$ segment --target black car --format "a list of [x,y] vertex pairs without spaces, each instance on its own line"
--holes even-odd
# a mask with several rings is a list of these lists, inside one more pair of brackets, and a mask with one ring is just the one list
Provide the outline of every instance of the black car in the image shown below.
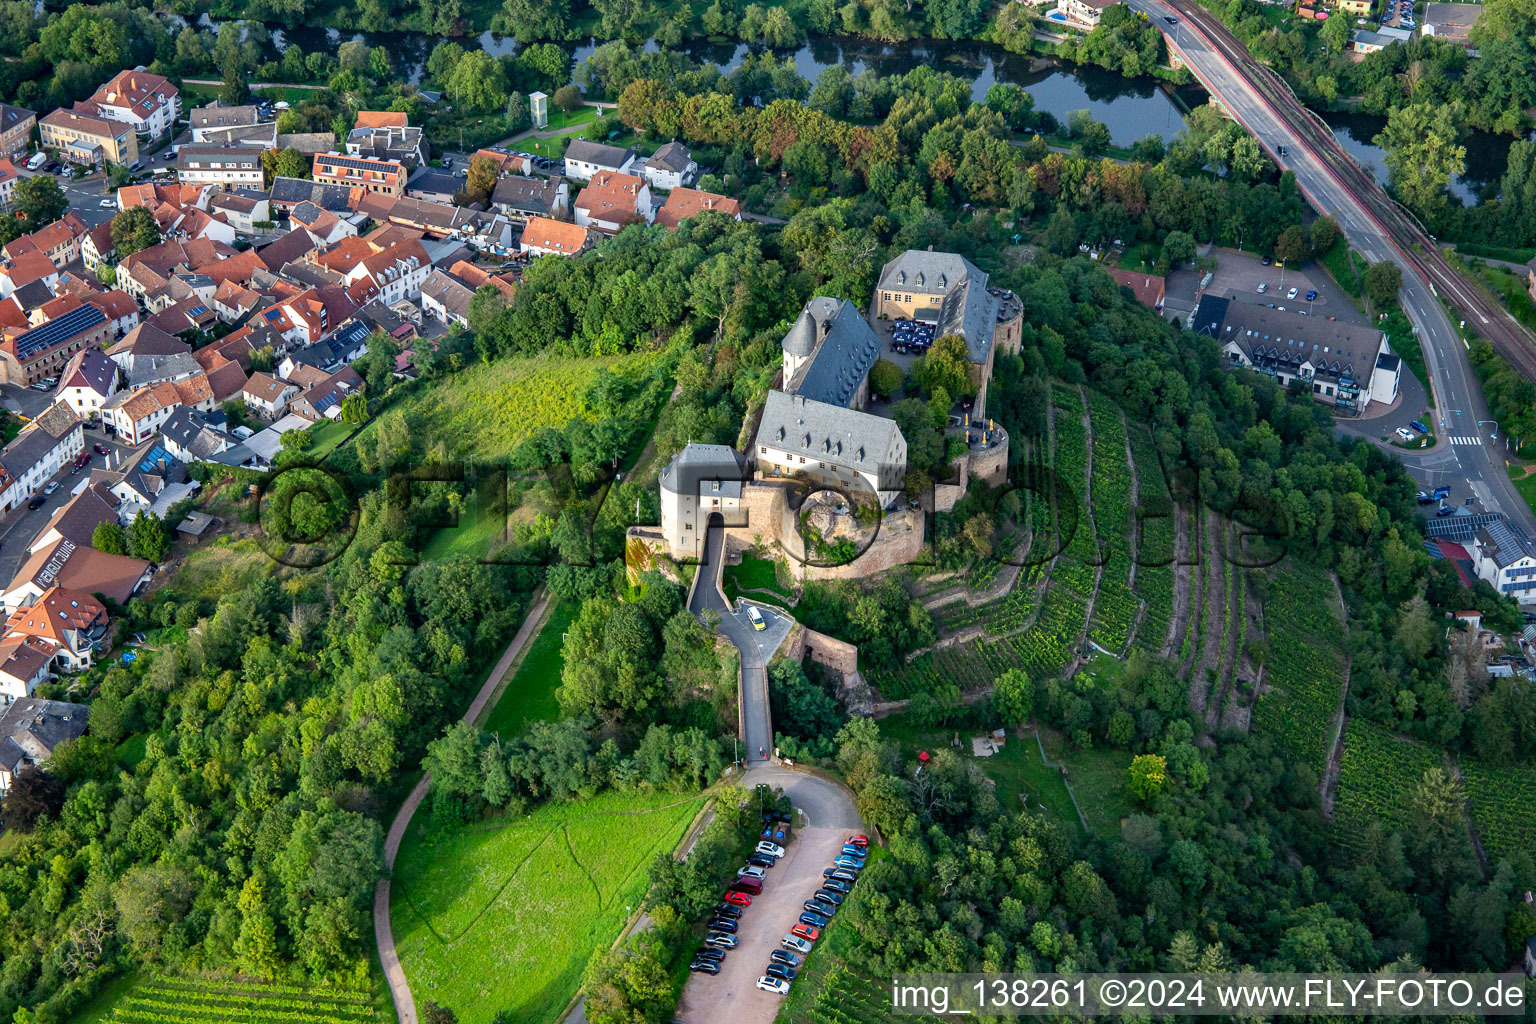
[[31,499],[28,503],[29,510],[36,510],[42,507],[46,502],[46,496],[39,494]]
[[695,960],[690,963],[689,967],[690,971],[712,975],[719,975],[722,966],[717,962],[710,960]]
[[766,869],[775,866],[776,862],[776,858],[761,854],[753,854],[747,858],[747,863],[752,866],[762,867]]
[[718,932],[724,932],[734,934],[738,929],[738,921],[726,918],[717,918],[710,921],[707,926],[708,930]]
[[714,914],[716,917],[733,919],[737,919],[741,916],[743,908],[727,902],[722,902],[715,907]]
[[824,880],[823,888],[832,892],[847,895],[851,890],[851,884],[842,879],[830,877]]
[[775,949],[770,954],[771,960],[789,967],[798,967],[800,962],[798,958],[787,950]]
[[712,960],[719,963],[725,959],[726,953],[724,950],[718,948],[706,946],[697,951],[692,959],[697,960]]
[[1178,18],[1171,16],[1165,16],[1165,20],[1168,24],[1173,25],[1178,24]]
[[793,981],[796,977],[797,972],[793,969],[777,962],[768,964],[764,972],[767,976],[781,979],[785,981]]
[[738,944],[738,939],[733,935],[721,932],[713,932],[706,937],[705,941],[706,945],[717,947],[725,950],[736,948]]
[[815,891],[813,898],[839,907],[843,902],[846,895],[826,888]]
[[836,907],[828,902],[815,899],[809,899],[803,905],[803,909],[807,911],[817,913],[830,918],[836,911]]
[[829,919],[822,914],[810,911],[806,911],[800,915],[798,920],[802,923],[819,928],[825,928],[829,923]]

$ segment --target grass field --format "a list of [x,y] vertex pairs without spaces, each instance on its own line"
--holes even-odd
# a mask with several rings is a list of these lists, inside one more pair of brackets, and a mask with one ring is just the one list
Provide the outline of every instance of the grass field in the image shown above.
[[462,1024],[487,1024],[500,1009],[522,1024],[553,1024],[577,989],[591,952],[610,943],[644,892],[646,867],[658,852],[673,849],[705,799],[625,792],[604,794],[590,801],[543,805],[523,819],[468,827],[437,841],[427,835],[428,816],[419,816],[405,840],[394,871],[392,915],[400,958],[418,1001],[432,1000],[455,1011]]
[[276,573],[281,567],[251,538],[233,539],[227,534],[213,540],[189,550],[182,565],[162,589],[179,599],[194,597],[213,600],[246,584],[259,575]]
[[[592,415],[586,404],[586,392],[597,370],[606,368],[624,380],[637,384],[653,370],[659,355],[647,353],[607,358],[570,359],[544,355],[528,358],[505,358],[490,364],[477,363],[454,375],[450,380],[419,388],[391,407],[402,412],[416,437],[448,440],[453,455],[485,460],[507,456],[531,433],[545,427],[561,429],[572,418]],[[376,430],[376,421],[366,429]]]
[[1531,509],[1536,510],[1536,475],[1525,476],[1521,467],[1511,466],[1508,471],[1516,490]]
[[574,619],[579,607],[576,602],[560,601],[553,606],[546,622],[530,645],[521,663],[487,718],[483,728],[506,737],[516,735],[534,721],[556,719],[560,713],[556,695],[563,669],[563,636]]
[[313,989],[236,979],[171,976],[147,978],[126,976],[110,983],[72,1019],[71,1024],[246,1024],[281,1021],[287,1024],[374,1024],[382,1020],[374,993],[332,987]]

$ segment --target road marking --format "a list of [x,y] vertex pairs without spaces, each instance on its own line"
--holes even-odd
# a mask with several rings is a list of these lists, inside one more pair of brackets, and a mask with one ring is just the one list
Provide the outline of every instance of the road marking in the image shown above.
[[1453,445],[1482,445],[1482,440],[1479,436],[1458,435],[1448,438]]

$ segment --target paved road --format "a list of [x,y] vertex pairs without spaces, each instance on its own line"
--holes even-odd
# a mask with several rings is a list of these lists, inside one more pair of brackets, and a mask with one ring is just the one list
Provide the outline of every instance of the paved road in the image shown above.
[[[1503,436],[1497,437],[1461,339],[1421,270],[1396,244],[1365,203],[1346,186],[1326,160],[1313,149],[1250,80],[1249,57],[1230,42],[1192,25],[1185,0],[1171,4],[1158,0],[1129,0],[1130,6],[1148,16],[1160,28],[1214,98],[1258,139],[1282,167],[1293,171],[1304,194],[1319,211],[1333,216],[1354,248],[1373,261],[1392,260],[1403,269],[1403,287],[1399,297],[1405,311],[1419,331],[1436,401],[1437,429],[1441,437],[1479,438],[1481,443],[1442,446],[1427,456],[1400,455],[1419,479],[1460,480],[1487,510],[1501,512],[1536,536],[1536,517],[1515,491],[1504,468]],[[1167,24],[1167,17],[1178,17],[1177,25]]]
[[708,610],[714,610],[721,617],[720,630],[741,654],[742,687],[740,696],[743,739],[749,764],[760,763],[766,759],[758,751],[771,752],[773,738],[767,688],[766,665],[793,623],[788,618],[765,608],[763,612],[769,626],[761,632],[754,630],[744,614],[739,615],[732,612],[720,588],[724,565],[724,532],[722,524],[713,520],[708,528],[704,556],[696,570],[698,574],[690,601],[690,611],[697,616]]
[[[399,1024],[418,1024],[418,1016],[413,996],[399,960],[393,937],[390,915],[390,874],[411,819],[430,789],[430,776],[424,775],[406,799],[389,828],[384,847],[384,873],[377,884],[373,910],[375,937],[379,955],[396,1009]],[[520,627],[462,717],[463,722],[475,723],[508,672],[542,622],[549,600],[549,594],[541,589]]]
[[104,443],[115,452],[132,450],[132,446],[123,445],[99,430],[85,430],[84,435],[85,451],[91,454],[91,460],[87,467],[72,473],[72,464],[67,465],[51,478],[60,485],[39,509],[32,510],[24,503],[0,520],[0,581],[10,580],[28,556],[27,548],[61,506],[87,483],[89,469],[105,467],[114,456],[102,456],[91,450],[94,443]]

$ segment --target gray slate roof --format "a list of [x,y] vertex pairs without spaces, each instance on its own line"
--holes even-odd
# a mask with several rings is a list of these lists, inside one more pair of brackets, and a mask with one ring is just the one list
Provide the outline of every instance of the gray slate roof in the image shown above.
[[210,426],[203,415],[197,411],[183,406],[176,409],[160,428],[160,433],[194,458],[205,460],[233,445],[230,438]]
[[691,155],[687,147],[674,140],[663,145],[646,161],[647,166],[666,170],[678,173],[684,172],[692,161]]
[[887,263],[882,269],[878,287],[882,290],[944,295],[936,326],[936,336],[959,335],[966,339],[969,361],[978,364],[985,363],[991,347],[998,317],[999,297],[988,289],[988,275],[959,254],[921,250],[908,250]]
[[757,445],[768,445],[815,460],[865,473],[878,473],[884,491],[899,486],[906,466],[886,464],[885,459],[895,442],[899,441],[901,450],[905,451],[905,440],[895,422],[883,417],[776,391],[769,391],[757,434]]
[[0,766],[13,774],[20,768],[47,759],[61,743],[80,737],[86,731],[90,709],[83,705],[28,697],[15,701],[0,717]]
[[751,476],[741,455],[728,446],[712,444],[689,444],[682,449],[660,473],[660,486],[671,493],[698,496],[701,483],[720,482],[720,494],[727,497],[740,497],[743,482]]
[[880,354],[879,341],[858,308],[851,302],[818,296],[808,302],[783,342],[785,350],[800,356],[808,348],[813,353],[810,361],[802,365],[783,390],[815,401],[844,406],[848,404]]
[[593,164],[614,169],[620,168],[636,155],[634,150],[617,147],[581,139],[570,142],[565,154],[565,160]]

